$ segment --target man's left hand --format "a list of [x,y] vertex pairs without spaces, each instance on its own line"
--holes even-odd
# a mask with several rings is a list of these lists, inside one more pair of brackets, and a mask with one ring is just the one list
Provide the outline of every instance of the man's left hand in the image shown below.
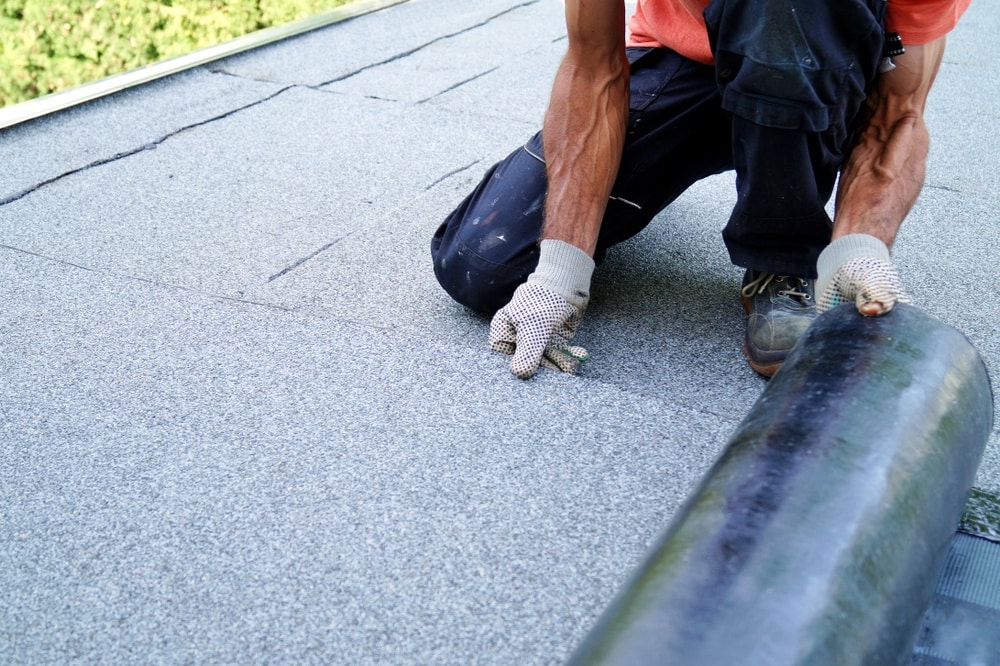
[[840,238],[829,245],[820,256],[817,266],[819,275],[816,286],[818,312],[822,313],[846,302],[854,302],[859,312],[866,316],[878,316],[889,312],[897,302],[908,303],[909,299],[904,290],[897,272],[890,260],[887,246],[875,237],[863,234],[852,234]]

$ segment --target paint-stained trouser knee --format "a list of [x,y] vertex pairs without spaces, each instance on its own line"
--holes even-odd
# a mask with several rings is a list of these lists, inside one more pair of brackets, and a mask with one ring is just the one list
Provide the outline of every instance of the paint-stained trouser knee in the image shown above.
[[[813,277],[816,257],[828,241],[831,223],[824,209],[850,141],[851,129],[881,52],[881,17],[876,10],[885,0],[714,0],[705,13],[717,61],[715,68],[691,61],[667,49],[630,49],[630,107],[623,157],[599,234],[595,259],[600,264],[608,248],[639,233],[652,218],[697,180],[735,167],[737,175],[737,202],[722,235],[734,264],[771,272]],[[542,137],[538,134],[489,170],[477,187],[441,225],[431,242],[435,275],[453,299],[477,310],[492,312],[506,304],[537,263],[546,187]],[[784,22],[761,21],[762,11],[782,15]],[[775,41],[773,25],[782,25],[781,39]],[[777,85],[772,78],[783,75],[789,85]],[[767,49],[754,40],[772,39]],[[858,17],[868,17],[859,28]]]

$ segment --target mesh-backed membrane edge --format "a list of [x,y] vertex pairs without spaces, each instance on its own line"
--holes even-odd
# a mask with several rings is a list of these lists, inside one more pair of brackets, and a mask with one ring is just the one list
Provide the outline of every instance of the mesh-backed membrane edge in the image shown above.
[[1000,497],[979,489],[973,489],[957,532],[950,545],[945,563],[936,585],[934,598],[924,617],[924,621],[909,666],[988,666],[1000,664]]

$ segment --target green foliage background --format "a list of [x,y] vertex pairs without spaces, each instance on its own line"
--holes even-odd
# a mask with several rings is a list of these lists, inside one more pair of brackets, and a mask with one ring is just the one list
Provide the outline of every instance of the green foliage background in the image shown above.
[[253,31],[305,17],[351,1],[342,0],[0,0],[0,106],[5,106],[235,38]]

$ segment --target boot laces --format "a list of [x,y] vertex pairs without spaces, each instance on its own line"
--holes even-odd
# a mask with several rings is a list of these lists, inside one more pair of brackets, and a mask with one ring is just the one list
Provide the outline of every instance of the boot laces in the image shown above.
[[779,296],[790,296],[805,301],[811,300],[811,295],[807,292],[808,284],[807,280],[803,278],[765,273],[760,273],[757,277],[745,285],[741,291],[742,295],[748,299],[764,293],[772,282],[777,286],[783,282],[786,288],[777,291]]

